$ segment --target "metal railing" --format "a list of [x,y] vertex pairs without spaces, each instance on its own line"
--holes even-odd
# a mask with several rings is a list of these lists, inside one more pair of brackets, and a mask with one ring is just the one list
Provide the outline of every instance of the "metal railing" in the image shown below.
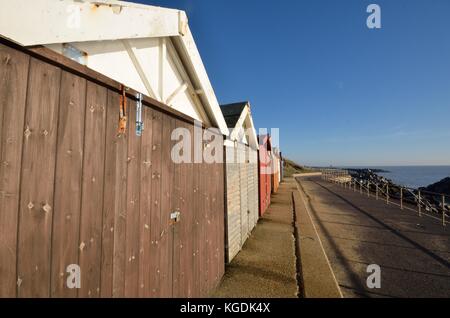
[[394,185],[388,182],[376,182],[355,178],[350,175],[347,170],[339,169],[322,169],[322,179],[339,185],[359,193],[368,197],[373,197],[377,200],[384,200],[387,204],[396,205],[402,210],[408,210],[417,213],[420,217],[425,216],[433,218],[441,221],[444,227],[450,222],[450,195],[423,190],[420,190],[404,186]]

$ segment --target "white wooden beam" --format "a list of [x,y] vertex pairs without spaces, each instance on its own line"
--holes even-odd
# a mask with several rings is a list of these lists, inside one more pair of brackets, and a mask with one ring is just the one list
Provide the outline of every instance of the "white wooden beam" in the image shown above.
[[174,42],[175,40],[177,48],[179,48],[179,54],[183,56],[189,65],[185,65],[191,73],[194,73],[200,86],[196,89],[202,89],[203,92],[202,97],[206,104],[206,108],[209,110],[211,118],[224,135],[229,135],[229,131],[213,89],[200,55],[190,30],[187,25],[185,33],[183,36],[172,37]]
[[139,76],[144,85],[148,92],[149,96],[156,99],[160,101],[162,101],[160,97],[152,87],[148,79],[145,74],[144,70],[140,64],[138,59],[135,53],[133,48],[130,44],[128,40],[122,40],[122,43],[126,50]]
[[24,46],[93,41],[156,37],[178,36],[185,33],[187,26],[187,18],[184,11],[112,0],[105,1],[89,0],[0,0],[0,35],[10,39]]
[[164,66],[166,59],[166,51],[167,53],[166,44],[166,39],[164,38],[160,38],[159,41],[159,68],[158,72],[159,76],[158,81],[159,95],[162,101],[166,100],[165,99],[164,82],[164,75],[165,73]]
[[167,98],[166,103],[168,105],[170,105],[174,98],[185,91],[188,87],[187,83],[185,81],[184,83],[180,85],[177,89],[175,89],[173,93]]
[[235,127],[230,127],[228,128],[233,128],[232,132],[230,134],[230,139],[234,141],[235,139],[236,141],[239,136],[240,132],[244,129],[244,123],[248,113],[248,108],[246,105],[242,111],[238,120],[235,125]]
[[204,110],[202,103],[199,98],[197,93],[180,59],[175,48],[174,48],[173,44],[170,40],[166,42],[167,48],[167,52],[172,60],[174,64],[176,69],[184,81],[187,85],[187,89],[189,93],[193,100],[196,110],[200,117],[204,120],[206,124],[211,125],[211,122],[208,116]]

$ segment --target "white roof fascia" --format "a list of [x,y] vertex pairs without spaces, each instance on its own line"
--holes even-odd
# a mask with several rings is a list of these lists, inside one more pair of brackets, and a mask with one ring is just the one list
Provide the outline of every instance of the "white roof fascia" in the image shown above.
[[79,42],[140,38],[177,36],[183,33],[183,29],[187,26],[187,18],[183,11],[152,6],[142,5],[121,1],[107,0],[109,1],[78,0],[0,0],[0,32],[2,36],[24,46]]
[[230,133],[230,140],[234,141],[238,138],[241,131],[247,132],[247,128],[251,130],[249,136],[248,143],[251,148],[255,149],[259,148],[256,132],[251,115],[250,104],[248,103],[243,109],[239,118],[235,126]]
[[193,74],[189,74],[195,82],[196,93],[202,102],[213,124],[218,127],[222,134],[229,136],[229,131],[190,30],[187,17],[184,11],[112,0],[32,0],[0,0],[0,35],[23,46],[46,45],[61,43],[84,42],[110,40],[123,40],[140,38],[163,37],[171,37],[181,58],[184,66]]
[[251,108],[249,103],[248,105],[249,109],[248,110],[248,114],[247,118],[248,122],[249,122],[247,126],[250,128],[251,128],[251,132],[249,135],[250,138],[249,143],[250,146],[255,149],[259,149],[259,144],[256,131],[252,117],[251,112]]
[[243,126],[248,113],[248,106],[245,106],[242,111],[240,115],[238,120],[230,133],[230,139],[234,141],[238,139],[239,136],[241,131],[244,129]]
[[200,99],[208,106],[209,115],[213,122],[220,130],[222,134],[229,136],[229,130],[226,123],[210,81],[203,63],[194,40],[188,25],[186,25],[184,35],[175,37],[173,39],[174,44],[180,56],[184,61],[186,66],[197,78],[192,80],[196,82],[199,87],[196,87],[198,91]]

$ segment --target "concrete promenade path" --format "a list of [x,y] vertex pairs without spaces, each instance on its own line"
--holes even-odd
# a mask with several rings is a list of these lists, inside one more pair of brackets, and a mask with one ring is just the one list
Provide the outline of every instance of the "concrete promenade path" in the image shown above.
[[[368,197],[352,190],[321,180],[320,176],[298,177],[300,196],[314,223],[335,277],[344,297],[450,297],[450,226],[443,227],[439,221],[425,216],[420,217],[412,211],[402,210],[397,206],[387,204],[383,201]],[[366,282],[368,276],[367,267],[371,264],[378,264],[381,270],[381,288],[368,289]]]
[[272,195],[272,201],[271,205],[252,232],[239,253],[226,267],[226,271],[222,282],[212,296],[227,298],[286,298],[297,297],[298,290],[296,276],[296,263],[293,218],[292,192],[297,190],[294,179],[287,179],[280,185],[278,193]]

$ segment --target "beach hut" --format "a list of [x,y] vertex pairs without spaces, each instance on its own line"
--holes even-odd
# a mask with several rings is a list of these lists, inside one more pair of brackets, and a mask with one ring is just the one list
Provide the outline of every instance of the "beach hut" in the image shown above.
[[261,216],[265,213],[270,204],[271,194],[271,178],[272,174],[271,163],[271,140],[269,135],[258,135],[259,147],[259,193],[260,205],[259,212]]
[[[201,136],[207,127],[217,127],[213,137],[221,142],[219,149],[223,151],[223,139],[228,129],[189,28],[185,13],[181,11],[118,1],[38,0],[2,0],[0,14],[0,117],[4,123],[0,130],[0,234],[0,297],[205,297],[218,285],[224,272],[224,163],[175,163],[170,153],[176,142],[171,135],[176,127],[193,134],[199,126]],[[67,277],[72,274],[74,286],[68,286]],[[203,148],[210,146],[210,141],[200,139]]]
[[281,177],[281,171],[280,173],[281,162],[279,149],[276,147],[272,147],[271,157],[272,161],[271,162],[272,168],[271,183],[272,189],[272,193],[277,193]]
[[249,102],[241,102],[221,106],[226,122],[230,130],[230,138],[225,142],[226,164],[226,240],[225,244],[226,248],[226,261],[230,262],[233,258],[239,252],[255,226],[259,217],[258,214],[258,144],[257,137],[251,114],[251,110]]
[[284,177],[284,160],[281,150],[279,154],[280,160],[280,182],[282,182]]

